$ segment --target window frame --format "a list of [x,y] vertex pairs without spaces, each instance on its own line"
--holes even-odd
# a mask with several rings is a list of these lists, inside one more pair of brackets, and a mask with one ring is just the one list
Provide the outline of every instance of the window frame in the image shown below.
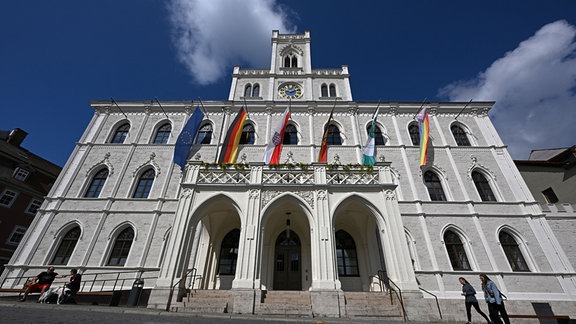
[[451,124],[450,129],[457,146],[467,147],[472,146],[469,138],[465,128],[461,125],[457,124]]
[[15,179],[23,182],[27,179],[31,172],[29,170],[22,168],[18,167],[14,170],[13,177]]
[[[170,138],[172,130],[172,126],[169,122],[165,122],[167,123],[163,123],[160,127],[158,127],[155,133],[154,137],[152,141],[152,144],[167,144]],[[164,129],[166,127],[170,128],[168,130]]]
[[347,231],[340,229],[334,233],[336,260],[336,264],[339,277],[360,277],[360,268],[358,260],[358,250],[354,238]]
[[[26,209],[26,213],[34,215],[37,213],[41,206],[43,202],[43,200],[32,198]],[[33,209],[33,211],[30,210]],[[35,207],[34,209],[32,208]]]
[[[235,228],[227,233],[224,237],[221,242],[220,251],[218,261],[218,266],[217,273],[220,275],[235,275],[236,271],[238,256],[240,237],[240,229]],[[229,271],[222,272],[225,267]],[[230,252],[230,249],[234,251]]]
[[[108,168],[103,168],[95,172],[90,181],[84,193],[83,198],[99,198],[103,188],[106,183],[109,176],[109,172]],[[100,176],[104,171],[107,175],[104,177]],[[97,194],[90,194],[91,192],[95,192],[97,188]]]
[[415,122],[413,122],[408,125],[408,131],[411,142],[413,146],[419,146],[420,144],[420,136],[419,125]]
[[[290,123],[288,124],[287,124],[285,129],[283,141],[283,145],[299,145],[298,130],[295,124]],[[294,130],[293,132],[288,130],[293,128]]]
[[124,144],[129,133],[131,126],[129,122],[124,122],[116,127],[109,141],[109,144]]
[[18,246],[22,241],[22,240],[26,233],[28,228],[24,226],[19,225],[15,225],[11,233],[8,237],[5,243],[7,245]]
[[[17,199],[19,195],[19,191],[8,188],[5,188],[0,196],[0,206],[8,208],[11,208],[14,203]],[[4,201],[7,200],[6,204]]]
[[344,144],[343,143],[340,128],[335,124],[332,123],[326,126],[326,135],[327,133],[326,140],[326,144],[329,145],[336,145],[340,146]]
[[[449,229],[444,232],[443,240],[450,264],[453,270],[458,271],[472,271],[472,266],[468,257],[466,248],[461,236],[457,232],[452,229]],[[464,258],[463,260],[462,255]]]
[[[204,123],[204,124],[200,126],[197,132],[196,136],[194,140],[194,144],[201,145],[211,144],[211,142],[213,135],[213,127],[211,123]],[[209,130],[204,130],[205,128],[209,128]],[[205,143],[205,142],[208,137],[207,143]]]
[[255,126],[251,123],[245,123],[245,124],[242,129],[241,135],[239,143],[241,145],[250,145],[255,144],[256,140],[256,133]]
[[[511,233],[505,230],[501,230],[498,234],[498,241],[507,260],[510,267],[513,272],[532,272],[531,268],[527,261],[525,253],[518,242],[519,238]],[[503,234],[507,236],[505,238],[511,239],[511,241],[503,242],[502,238]],[[526,269],[522,269],[523,266]]]
[[497,202],[498,200],[495,194],[490,182],[486,176],[481,172],[477,170],[473,170],[471,173],[471,177],[481,201],[486,202]]
[[[120,231],[114,238],[114,242],[110,251],[109,257],[107,259],[106,266],[113,266],[124,267],[127,263],[134,240],[135,236],[135,232],[132,227],[128,226]],[[112,263],[113,258],[118,260],[114,263]],[[121,246],[117,246],[120,242]],[[126,238],[121,236],[128,236]]]
[[[431,201],[448,201],[445,189],[442,180],[435,171],[427,170],[423,173],[422,177],[424,184],[427,189],[428,194]],[[426,176],[427,174],[431,174],[435,177],[434,181],[430,182],[427,181]],[[444,199],[434,199],[439,197]],[[434,185],[437,183],[439,185]]]
[[74,251],[81,236],[82,232],[80,226],[76,225],[68,230],[66,232],[61,238],[57,248],[52,259],[51,264],[56,265],[67,265]]
[[[131,198],[138,199],[148,199],[152,190],[155,181],[156,175],[156,170],[153,168],[147,168],[139,174],[138,179],[134,188]],[[146,194],[144,197],[144,192]]]

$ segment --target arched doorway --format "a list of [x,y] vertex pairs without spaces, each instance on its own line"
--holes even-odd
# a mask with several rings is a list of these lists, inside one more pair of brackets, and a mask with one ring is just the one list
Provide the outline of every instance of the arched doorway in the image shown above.
[[302,290],[302,285],[301,244],[299,238],[294,231],[288,229],[279,233],[275,246],[274,283],[273,290]]

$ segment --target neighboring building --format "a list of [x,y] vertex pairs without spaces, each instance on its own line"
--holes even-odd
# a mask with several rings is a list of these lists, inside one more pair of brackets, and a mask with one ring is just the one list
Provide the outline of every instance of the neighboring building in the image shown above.
[[[379,278],[390,278],[392,287],[401,290],[409,320],[439,320],[439,313],[430,292],[438,297],[445,321],[465,318],[459,276],[467,277],[479,291],[478,273],[487,273],[507,295],[509,313],[533,313],[531,301],[549,303],[555,312],[575,316],[574,252],[564,251],[487,115],[494,102],[471,102],[463,112],[464,102],[354,102],[347,68],[312,69],[309,33],[290,35],[273,32],[271,66],[264,69],[234,68],[228,100],[203,102],[205,117],[196,135],[184,173],[172,161],[175,141],[195,108],[190,101],[165,101],[159,104],[148,101],[92,101],[95,113],[32,226],[34,230],[12,258],[3,278],[34,274],[50,263],[60,268],[77,267],[86,273],[119,270],[144,272],[146,277],[145,287],[152,290],[147,307],[162,309],[188,307],[200,292],[224,293],[228,313],[288,314],[290,309],[269,307],[268,301],[275,292],[294,291],[313,316],[382,316],[374,310],[374,300],[388,300],[374,293],[383,289]],[[243,104],[249,109],[235,165],[215,165],[225,132]],[[288,105],[291,110],[280,165],[268,166],[262,162],[265,148],[279,119]],[[419,127],[414,117],[423,105],[430,114],[430,141],[427,166],[419,167]],[[359,165],[375,109],[380,108],[375,133],[377,162],[373,168]],[[185,305],[171,291],[185,276],[198,290]],[[325,129],[329,146],[327,163],[316,163]],[[363,298],[357,308],[350,307],[354,299]],[[574,231],[573,221],[565,224]],[[198,276],[188,276],[191,268]]]
[[576,145],[566,148],[533,150],[530,155],[528,160],[516,160],[514,161],[532,194],[538,202],[548,204],[566,203],[571,204],[576,204]]
[[27,135],[25,131],[18,128],[11,131],[0,130],[0,271],[4,269],[4,265],[9,261],[35,216],[49,190],[61,171],[60,167],[36,155],[21,147],[21,144]]

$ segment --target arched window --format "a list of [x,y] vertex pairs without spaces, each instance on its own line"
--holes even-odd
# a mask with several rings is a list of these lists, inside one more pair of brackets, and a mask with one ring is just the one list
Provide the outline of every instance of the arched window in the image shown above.
[[460,238],[457,234],[450,230],[447,230],[444,235],[444,241],[448,254],[453,270],[471,270],[471,268],[465,251],[464,246]]
[[408,128],[410,137],[412,144],[413,145],[418,146],[420,145],[420,141],[419,126],[416,124],[418,123],[411,123]]
[[150,192],[154,181],[155,175],[155,171],[151,168],[144,172],[140,177],[137,184],[136,189],[133,194],[132,198],[148,198]]
[[[381,130],[379,126],[377,125],[375,125],[374,130],[374,134],[373,134],[375,141],[375,145],[385,145],[385,140]],[[368,124],[366,128],[367,132],[367,133],[370,137],[371,122],[370,124]]]
[[295,68],[298,67],[298,61],[297,56],[292,56],[292,58],[291,67]]
[[221,275],[235,275],[237,262],[240,233],[240,229],[234,229],[227,234],[224,238],[221,245],[219,261],[218,272]]
[[120,144],[124,143],[125,139],[127,136],[130,129],[130,124],[128,123],[124,123],[117,128],[110,142],[111,143],[116,144]]
[[322,84],[321,87],[321,97],[328,97],[328,88],[326,84]]
[[288,145],[294,145],[298,144],[298,138],[297,131],[296,127],[292,124],[288,124],[286,127],[284,135],[283,144]]
[[291,61],[289,56],[286,56],[284,59],[284,67],[290,67],[291,65]]
[[79,239],[81,232],[80,227],[76,226],[67,232],[64,236],[61,241],[54,257],[52,260],[51,264],[56,265],[67,265],[72,254]]
[[451,127],[451,131],[458,146],[469,146],[471,145],[469,140],[464,130],[460,126],[456,125],[452,125]]
[[508,233],[502,230],[499,234],[499,240],[502,247],[504,251],[510,265],[513,271],[522,272],[529,272],[530,270],[523,256],[519,246],[515,239]]
[[346,231],[342,230],[338,230],[335,235],[336,241],[336,248],[338,271],[338,276],[359,276],[359,271],[358,266],[356,246],[354,241],[352,237]]
[[435,173],[431,171],[426,171],[424,174],[424,181],[427,188],[431,201],[447,201],[443,190],[441,181]]
[[245,124],[243,128],[239,144],[254,144],[255,140],[255,130],[253,125],[251,124]]
[[259,84],[255,83],[257,84],[254,84],[252,92],[252,97],[259,97],[259,94],[260,88]]
[[211,142],[213,131],[212,125],[208,123],[200,127],[200,129],[199,129],[196,137],[195,144],[210,144]]
[[340,132],[337,126],[332,124],[328,126],[327,135],[327,144],[330,145],[342,145],[341,137]]
[[124,266],[131,248],[132,243],[134,238],[134,233],[133,229],[129,227],[124,230],[117,236],[110,256],[107,265],[110,266]]
[[488,181],[480,172],[474,171],[472,173],[472,178],[478,192],[482,201],[497,201]]
[[159,128],[154,139],[153,143],[156,144],[166,144],[168,141],[171,131],[171,125],[170,123],[166,123]]
[[330,84],[329,90],[330,94],[330,97],[336,97],[336,88],[334,84]]
[[84,197],[89,198],[98,198],[105,183],[109,174],[108,168],[104,168],[95,174],[90,184],[87,189],[85,194]]
[[245,87],[244,97],[250,97],[252,93],[252,88],[251,84],[247,84]]

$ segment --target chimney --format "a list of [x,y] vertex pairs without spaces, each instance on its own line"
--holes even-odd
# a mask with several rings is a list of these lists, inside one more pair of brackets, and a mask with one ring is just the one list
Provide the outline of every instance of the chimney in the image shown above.
[[15,129],[11,131],[8,139],[7,142],[15,146],[20,146],[20,145],[28,134],[28,133],[18,128],[15,128]]

